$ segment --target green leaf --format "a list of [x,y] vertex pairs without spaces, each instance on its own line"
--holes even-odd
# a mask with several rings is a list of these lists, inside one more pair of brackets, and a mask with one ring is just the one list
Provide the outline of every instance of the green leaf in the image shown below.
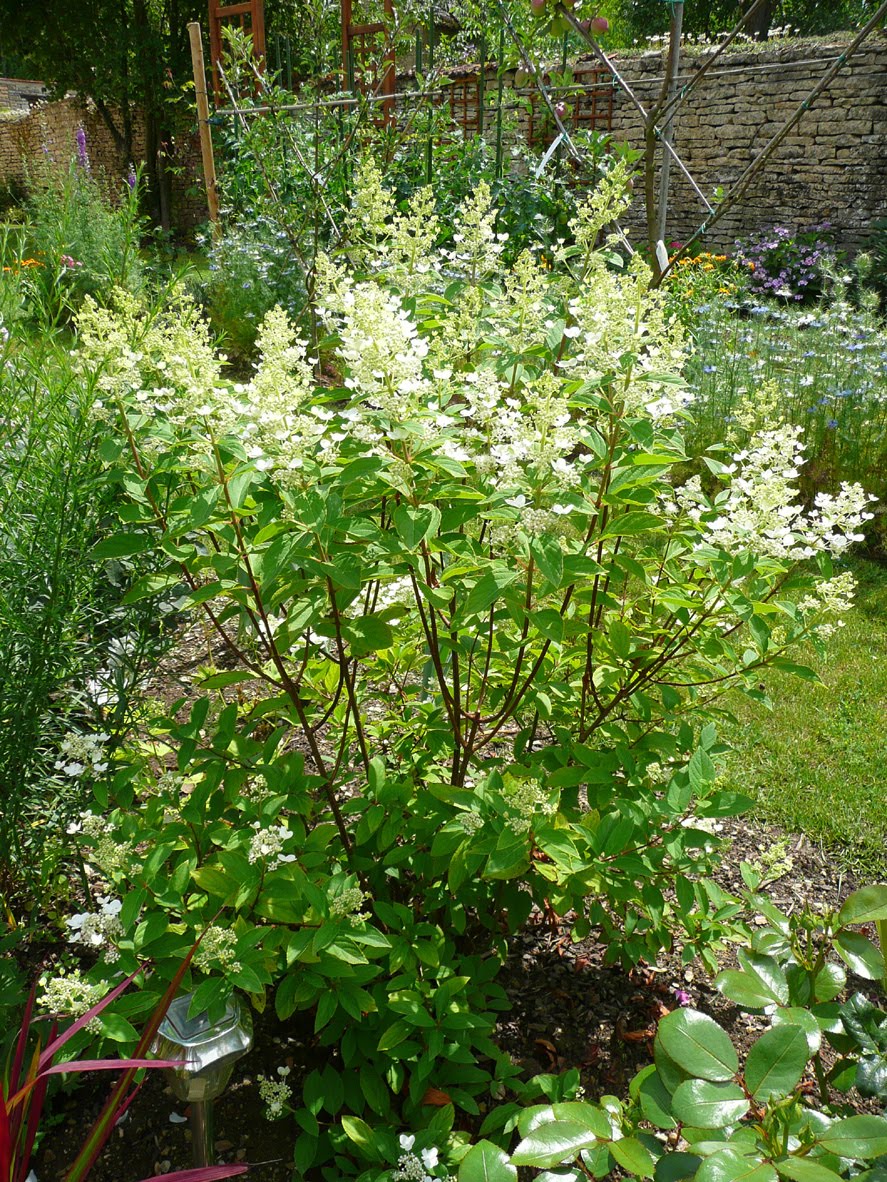
[[349,1114],[342,1117],[341,1124],[346,1136],[374,1161],[378,1162],[383,1160],[382,1148],[378,1143],[379,1139],[370,1126],[360,1118]]
[[781,1005],[787,1005],[790,999],[790,992],[785,973],[774,957],[766,954],[740,950],[738,954],[739,962],[743,970],[759,980],[768,991],[772,999]]
[[530,550],[538,568],[545,579],[555,588],[559,587],[563,579],[564,567],[564,556],[558,539],[546,536],[532,538],[530,545]]
[[622,1168],[639,1177],[652,1178],[655,1170],[655,1160],[649,1151],[640,1141],[633,1137],[629,1137],[611,1141],[608,1145],[609,1152]]
[[807,1040],[809,1055],[815,1054],[820,1048],[822,1039],[822,1031],[814,1015],[808,1010],[801,1007],[780,1007],[772,1014],[771,1023],[775,1026],[794,1026],[803,1030]]
[[511,1157],[512,1162],[518,1166],[533,1166],[537,1168],[548,1168],[576,1155],[580,1149],[594,1145],[598,1138],[587,1127],[574,1121],[566,1120],[545,1123],[534,1130],[520,1142]]
[[838,922],[842,925],[867,923],[887,919],[887,885],[881,884],[854,891],[845,901],[838,914]]
[[654,1182],[683,1182],[693,1178],[702,1162],[701,1158],[694,1154],[682,1152],[667,1153],[657,1161],[654,1176]]
[[502,831],[495,848],[488,858],[484,871],[484,877],[495,880],[507,880],[515,877],[527,869],[529,865],[529,845],[526,835],[516,834],[506,827]]
[[380,651],[390,648],[394,642],[394,634],[390,625],[377,615],[367,615],[342,621],[342,630],[349,642],[353,657],[359,657],[375,651]]
[[612,537],[638,534],[652,530],[662,528],[662,519],[657,515],[641,511],[630,511],[615,516],[608,522],[600,535],[601,539]]
[[181,585],[181,576],[177,575],[160,573],[146,575],[136,581],[122,598],[121,603],[129,604],[160,593]]
[[517,1182],[517,1169],[510,1161],[507,1154],[499,1147],[486,1140],[481,1140],[470,1149],[460,1163],[457,1177],[459,1182]]
[[[612,1128],[610,1120],[606,1113],[586,1101],[567,1101],[554,1103],[551,1107],[551,1111],[555,1120],[572,1120],[584,1126],[598,1137],[607,1140],[612,1136]],[[545,1123],[539,1119],[538,1124]]]
[[547,608],[542,610],[530,613],[530,618],[534,628],[544,637],[558,643],[562,642],[564,633],[564,621],[559,611],[552,608]]
[[774,1163],[780,1176],[791,1179],[795,1182],[835,1182],[841,1176],[809,1157],[792,1157],[783,1161]]
[[139,1037],[138,1032],[126,1018],[119,1014],[105,1011],[100,1018],[103,1035],[117,1042],[136,1044]]
[[717,771],[713,762],[707,753],[701,747],[693,755],[689,762],[688,770],[691,787],[695,793],[703,793],[716,779]]
[[672,1113],[672,1098],[654,1065],[644,1069],[644,1076],[638,1087],[638,1097],[645,1119],[658,1128],[665,1130],[673,1129],[677,1123]]
[[775,1097],[787,1096],[794,1088],[803,1074],[809,1055],[807,1034],[800,1026],[779,1025],[765,1032],[750,1049],[746,1062],[745,1075],[746,1086],[758,1103],[765,1103]]
[[738,1070],[738,1056],[725,1031],[710,1017],[691,1009],[682,1008],[674,1011],[660,1021],[657,1035],[666,1054],[677,1066],[691,1075],[714,1082],[731,1080]]
[[92,548],[91,555],[96,560],[110,559],[126,557],[142,553],[150,548],[153,540],[150,534],[122,534],[107,538],[99,542]]
[[728,1147],[707,1157],[695,1175],[694,1182],[777,1182],[777,1174],[775,1169],[758,1158],[746,1157],[733,1148]]
[[377,1051],[389,1051],[404,1041],[412,1033],[412,1027],[406,1022],[398,1020],[386,1029],[380,1037],[377,1047]]
[[836,1121],[818,1137],[818,1143],[831,1152],[851,1160],[865,1160],[887,1153],[887,1119],[875,1116],[863,1115]]
[[469,615],[477,614],[486,611],[500,596],[502,591],[517,578],[517,572],[498,567],[489,571],[479,579],[469,594],[464,607],[464,614]]
[[846,983],[846,973],[842,966],[837,964],[826,963],[816,976],[813,983],[814,1000],[818,1002],[830,1001],[841,993]]
[[417,507],[402,504],[395,511],[393,517],[396,530],[408,549],[416,550],[427,537],[436,532],[440,525],[441,513],[434,505],[426,505]]
[[852,972],[866,979],[873,980],[880,980],[884,978],[887,971],[882,953],[868,938],[859,933],[851,931],[840,931],[835,938],[835,948]]
[[672,1108],[675,1116],[681,1123],[705,1129],[719,1129],[738,1122],[748,1110],[749,1104],[742,1089],[734,1084],[710,1082],[693,1078],[684,1082],[677,1088],[672,1099]]
[[774,1003],[775,999],[760,979],[739,970],[725,970],[717,975],[714,981],[715,987],[729,1000],[746,1009],[762,1009]]

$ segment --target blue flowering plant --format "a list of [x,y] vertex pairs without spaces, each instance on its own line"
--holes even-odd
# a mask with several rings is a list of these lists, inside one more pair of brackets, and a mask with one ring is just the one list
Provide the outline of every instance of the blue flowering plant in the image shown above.
[[747,282],[752,293],[794,303],[812,300],[822,292],[824,284],[824,266],[834,262],[836,255],[830,223],[823,222],[808,229],[794,232],[788,227],[778,225],[736,244],[736,258],[748,268]]

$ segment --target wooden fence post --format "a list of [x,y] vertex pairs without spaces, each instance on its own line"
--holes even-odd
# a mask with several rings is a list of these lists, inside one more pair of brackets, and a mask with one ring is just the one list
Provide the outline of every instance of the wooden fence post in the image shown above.
[[201,29],[199,22],[192,22],[187,25],[190,41],[201,150],[209,216],[212,225],[213,237],[217,237],[220,230],[219,202],[210,126],[208,101]]

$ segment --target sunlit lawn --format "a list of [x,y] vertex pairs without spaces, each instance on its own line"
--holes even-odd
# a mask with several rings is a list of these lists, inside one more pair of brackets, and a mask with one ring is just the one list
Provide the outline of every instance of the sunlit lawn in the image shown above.
[[825,685],[819,686],[782,674],[771,673],[766,683],[775,707],[770,713],[737,696],[731,705],[739,722],[729,737],[737,748],[727,767],[730,785],[757,798],[759,815],[791,829],[802,831],[832,852],[837,866],[854,866],[869,876],[887,877],[887,567],[859,559],[852,564],[860,584],[856,606],[829,644],[829,653],[824,662],[810,656]]

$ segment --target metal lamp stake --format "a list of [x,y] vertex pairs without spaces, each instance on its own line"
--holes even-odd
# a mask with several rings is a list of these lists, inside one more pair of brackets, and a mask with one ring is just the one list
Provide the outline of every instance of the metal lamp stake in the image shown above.
[[236,998],[232,998],[219,1021],[211,1022],[206,1011],[188,1017],[193,994],[188,993],[174,1000],[158,1030],[151,1051],[159,1058],[182,1060],[182,1066],[164,1069],[164,1073],[176,1097],[189,1104],[194,1165],[203,1166],[214,1164],[213,1103],[228,1084],[235,1062],[249,1050],[252,1044],[252,1024],[248,1011],[244,1010]]

